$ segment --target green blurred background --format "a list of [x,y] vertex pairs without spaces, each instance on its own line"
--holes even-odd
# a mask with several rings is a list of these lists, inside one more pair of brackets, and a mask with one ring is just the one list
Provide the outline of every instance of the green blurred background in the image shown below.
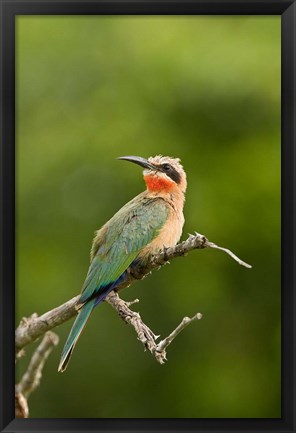
[[[68,369],[63,375],[57,372],[60,353],[73,321],[56,329],[61,341],[46,364],[41,386],[30,398],[30,416],[36,417],[280,417],[280,55],[280,17],[81,17],[17,17],[16,57],[17,71],[17,289],[16,322],[34,312],[42,314],[79,293],[88,268],[90,246],[94,232],[126,202],[144,189],[140,167],[116,160],[118,156],[131,154],[146,157],[157,154],[180,157],[187,172],[188,182],[183,239],[196,230],[218,244],[229,248],[254,267],[250,270],[243,268],[222,252],[215,250],[193,251],[121,293],[125,300],[140,298],[140,304],[134,306],[154,331],[164,337],[187,315],[203,312],[203,319],[186,329],[168,349],[168,362],[161,367],[138,341],[133,329],[125,325],[108,305],[103,304],[95,310],[77,346]],[[36,343],[27,348],[27,355],[17,363],[17,379],[25,370]]]

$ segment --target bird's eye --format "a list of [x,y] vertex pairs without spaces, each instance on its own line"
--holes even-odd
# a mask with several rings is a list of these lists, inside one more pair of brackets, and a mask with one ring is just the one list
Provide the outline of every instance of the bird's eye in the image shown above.
[[165,171],[169,171],[171,169],[171,165],[166,163],[161,165],[163,166],[162,167]]

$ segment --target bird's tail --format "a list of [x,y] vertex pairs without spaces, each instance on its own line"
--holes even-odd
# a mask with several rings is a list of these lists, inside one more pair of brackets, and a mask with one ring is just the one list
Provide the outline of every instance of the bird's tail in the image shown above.
[[62,372],[66,370],[68,364],[74,348],[81,333],[95,305],[96,300],[92,299],[82,306],[71,329],[70,333],[64,347],[61,357],[60,363],[58,369],[59,372]]

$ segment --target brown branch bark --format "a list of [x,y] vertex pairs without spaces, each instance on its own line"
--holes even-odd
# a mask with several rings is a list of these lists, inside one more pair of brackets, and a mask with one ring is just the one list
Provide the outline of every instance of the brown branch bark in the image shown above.
[[[119,298],[116,292],[131,285],[136,280],[142,279],[148,275],[151,271],[162,266],[177,257],[185,255],[194,249],[213,248],[220,249],[228,254],[241,265],[248,268],[252,267],[241,260],[229,250],[218,246],[213,243],[208,241],[205,236],[196,233],[195,235],[189,235],[188,239],[180,243],[174,247],[165,248],[157,254],[151,257],[149,263],[144,266],[138,265],[132,272],[128,272],[124,281],[112,292],[107,296],[106,300],[118,313],[125,321],[133,326],[137,334],[139,339],[157,359],[159,352],[163,352],[169,343],[161,349],[155,345],[156,336],[143,322],[139,314],[132,311],[128,308],[128,304]],[[46,332],[60,325],[77,314],[75,306],[79,298],[78,295],[60,306],[38,317],[35,313],[28,318],[23,318],[20,324],[16,330],[15,336],[16,354],[20,353],[23,348],[37,339]],[[174,337],[178,334],[173,331]],[[181,331],[185,326],[181,326]],[[160,355],[160,358],[164,355]]]

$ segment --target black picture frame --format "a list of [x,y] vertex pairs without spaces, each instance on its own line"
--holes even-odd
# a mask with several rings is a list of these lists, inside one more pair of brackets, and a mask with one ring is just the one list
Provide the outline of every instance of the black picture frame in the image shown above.
[[[1,358],[0,378],[1,388],[0,423],[1,432],[42,432],[65,431],[97,432],[110,431],[116,432],[127,431],[147,432],[168,431],[203,431],[220,432],[224,431],[259,432],[268,431],[295,432],[295,337],[295,255],[295,175],[296,87],[296,3],[291,0],[192,0],[188,1],[176,0],[139,0],[133,1],[117,0],[113,1],[57,0],[46,1],[40,0],[0,0],[1,10],[1,89],[2,101],[1,124],[1,280]],[[95,14],[138,15],[277,15],[281,15],[281,55],[282,75],[281,90],[282,94],[281,109],[281,182],[281,217],[282,253],[281,257],[282,273],[281,279],[282,285],[282,391],[281,418],[265,419],[93,419],[14,419],[14,351],[15,265],[14,261],[15,229],[15,119],[15,16],[20,15],[50,15],[91,15]]]

